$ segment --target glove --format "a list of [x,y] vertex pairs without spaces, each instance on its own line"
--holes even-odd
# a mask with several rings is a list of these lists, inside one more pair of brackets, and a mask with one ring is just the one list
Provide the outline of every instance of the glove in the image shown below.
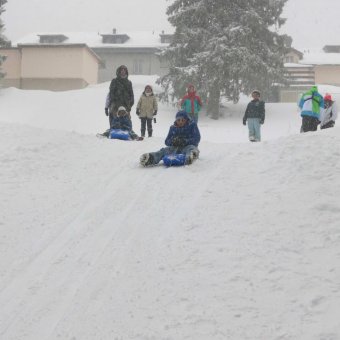
[[243,125],[246,125],[246,121],[247,120],[243,119]]
[[154,116],[157,115],[157,110],[155,110],[153,114]]
[[140,113],[140,110],[138,109],[137,108],[136,113],[139,117]]
[[105,108],[105,113],[107,117],[109,114],[108,108]]
[[155,116],[153,119],[154,123],[156,123],[157,122]]
[[172,145],[177,147],[181,147],[186,145],[185,139],[181,137],[174,137],[172,143]]
[[261,126],[262,125],[264,124],[264,120],[262,118],[260,121]]

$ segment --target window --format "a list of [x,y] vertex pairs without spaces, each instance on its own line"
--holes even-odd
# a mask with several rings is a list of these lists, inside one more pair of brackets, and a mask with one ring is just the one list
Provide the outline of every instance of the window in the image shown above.
[[294,63],[294,57],[292,56],[286,56],[285,59],[285,63]]
[[141,60],[134,60],[133,65],[133,74],[143,74],[143,61]]

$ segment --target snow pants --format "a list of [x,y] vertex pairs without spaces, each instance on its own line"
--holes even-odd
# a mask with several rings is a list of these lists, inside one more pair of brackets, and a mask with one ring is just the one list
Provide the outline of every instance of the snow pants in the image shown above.
[[148,136],[151,137],[152,135],[153,130],[152,127],[152,118],[141,117],[141,136],[144,137],[145,135],[146,130],[146,126],[147,126]]
[[335,122],[331,120],[331,121],[328,122],[320,127],[321,129],[325,129],[334,127],[335,123]]
[[191,152],[195,152],[198,158],[199,152],[199,151],[197,147],[193,145],[187,145],[189,146],[181,147],[174,147],[172,146],[163,148],[156,152],[152,152],[150,153],[153,157],[153,164],[157,164],[162,160],[165,155],[177,153],[178,154],[185,154],[186,156],[186,160],[188,159],[191,153]]
[[319,123],[319,122],[318,118],[309,116],[302,116],[302,120],[301,133],[306,132],[313,131],[317,131],[317,127]]
[[261,141],[261,129],[260,118],[249,118],[247,119],[249,134],[249,140],[253,142],[257,142]]

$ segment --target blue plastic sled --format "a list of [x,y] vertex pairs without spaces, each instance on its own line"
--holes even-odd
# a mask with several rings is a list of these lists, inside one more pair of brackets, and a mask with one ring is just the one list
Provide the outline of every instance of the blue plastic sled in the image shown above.
[[109,139],[114,139],[127,140],[131,140],[130,135],[128,131],[120,130],[122,129],[111,129],[109,133]]
[[164,165],[169,167],[172,166],[181,166],[185,165],[185,154],[168,154],[170,155],[165,155],[163,158]]

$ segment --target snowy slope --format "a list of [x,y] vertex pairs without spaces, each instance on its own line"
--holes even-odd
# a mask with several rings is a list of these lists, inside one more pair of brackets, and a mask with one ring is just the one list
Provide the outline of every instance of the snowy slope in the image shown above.
[[[155,137],[141,142],[129,142],[98,139],[93,134],[106,128],[107,119],[102,111],[108,83],[83,90],[57,93],[8,89],[1,92],[0,132],[0,307],[0,340],[94,340],[154,340],[297,339],[301,340],[340,339],[340,328],[338,320],[340,301],[340,206],[339,201],[340,139],[339,128],[302,135],[298,134],[300,120],[293,104],[268,104],[268,113],[263,132],[264,143],[248,144],[246,129],[240,122],[245,103],[230,107],[220,121],[213,121],[203,116],[199,123],[202,135],[201,158],[191,166],[176,168],[155,167],[147,169],[138,167],[138,157],[144,152],[158,149],[163,145],[164,137],[175,111],[162,104],[155,129]],[[153,81],[146,77],[133,77],[137,98],[144,83]],[[137,119],[133,116],[135,131],[139,131]]]

